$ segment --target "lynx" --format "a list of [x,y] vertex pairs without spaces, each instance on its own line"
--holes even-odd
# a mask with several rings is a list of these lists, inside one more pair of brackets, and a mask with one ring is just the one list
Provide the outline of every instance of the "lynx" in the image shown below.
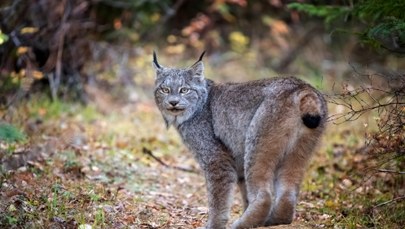
[[208,221],[205,228],[214,229],[226,228],[229,216],[234,186],[238,184],[242,195],[244,211],[241,217],[232,224],[232,228],[248,228],[291,223],[293,219],[301,182],[308,163],[325,127],[327,112],[326,103],[321,93],[306,83],[294,77],[266,79],[241,83],[216,83],[204,77],[203,53],[197,62],[190,67],[184,69],[164,67],[160,65],[154,51],[153,56],[153,65],[156,71],[155,89],[154,91],[155,101],[168,127],[174,125],[185,144],[193,154],[204,173],[208,194]]

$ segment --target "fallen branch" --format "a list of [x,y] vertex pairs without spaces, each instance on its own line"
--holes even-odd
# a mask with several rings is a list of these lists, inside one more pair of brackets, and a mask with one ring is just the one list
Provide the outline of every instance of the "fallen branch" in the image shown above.
[[382,169],[378,169],[378,172],[390,173],[401,174],[405,174],[405,171],[398,171],[390,170]]
[[169,165],[163,161],[158,157],[154,155],[152,151],[144,147],[143,146],[142,152],[143,150],[143,153],[149,156],[165,167],[182,171],[187,172],[193,173],[197,173],[198,175],[198,172],[192,169],[184,168],[182,167]]
[[292,48],[282,57],[280,62],[275,66],[274,67],[275,71],[279,72],[280,71],[285,71],[294,61],[302,50],[311,42],[313,38],[313,34],[315,34],[320,31],[322,29],[318,26],[312,26],[311,28],[307,29],[307,32],[300,38],[299,39],[296,45]]
[[405,196],[399,196],[401,197],[397,197],[388,201],[386,201],[377,205],[374,206],[374,208],[380,207],[391,203],[399,200],[405,199]]

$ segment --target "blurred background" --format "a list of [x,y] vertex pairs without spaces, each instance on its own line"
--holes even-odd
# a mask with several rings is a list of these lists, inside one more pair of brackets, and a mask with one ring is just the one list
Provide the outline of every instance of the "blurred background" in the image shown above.
[[[404,53],[403,18],[401,4],[397,1],[322,1],[301,1],[261,0],[252,1],[240,0],[209,0],[205,1],[165,0],[158,1],[126,0],[85,0],[81,1],[67,0],[57,2],[44,0],[26,1],[1,1],[1,20],[0,44],[1,104],[9,104],[17,89],[28,92],[41,91],[54,99],[72,99],[87,103],[94,88],[107,90],[111,96],[132,101],[138,99],[136,88],[151,86],[153,79],[150,64],[152,50],[156,50],[163,64],[185,67],[196,59],[203,50],[207,51],[208,76],[221,81],[240,81],[282,75],[301,75],[319,87],[325,87],[328,82],[339,83],[352,77],[355,71],[362,73],[375,72],[389,76],[403,74],[404,62],[397,54]],[[351,83],[363,82],[359,79],[350,79]]]
[[[397,228],[405,223],[404,197],[405,143],[405,0],[306,0],[294,1],[272,0],[69,0],[3,0],[0,4],[0,142],[2,197],[3,204],[0,209],[0,225],[15,226],[54,225],[107,227],[115,225],[151,228],[172,227],[176,225],[201,226],[206,214],[200,190],[189,191],[198,194],[174,197],[161,194],[169,186],[158,179],[163,173],[170,177],[179,165],[185,165],[187,171],[195,171],[197,167],[172,128],[168,133],[153,102],[154,72],[151,64],[153,51],[157,51],[159,62],[164,66],[189,67],[205,49],[205,76],[218,82],[238,82],[280,76],[296,76],[308,82],[324,93],[329,103],[330,123],[325,139],[309,169],[309,175],[303,186],[303,200],[298,211],[298,222],[311,227],[339,225],[344,228],[371,227]],[[127,203],[132,210],[112,211],[107,207],[95,207],[115,200],[103,196],[111,192],[106,186],[115,188],[114,192],[129,191],[115,198],[138,199]],[[73,212],[78,207],[68,197],[65,201],[66,191],[74,199],[86,194],[90,201],[80,207],[83,211]],[[89,186],[90,193],[76,192],[73,185],[64,182],[70,179]],[[175,176],[203,185],[202,177],[177,172]],[[20,195],[14,190],[35,190],[42,195],[30,194]],[[157,196],[164,198],[164,209],[154,206]],[[63,196],[59,203],[40,196],[52,194],[55,198]],[[44,181],[49,190],[43,190],[33,184]],[[182,214],[176,216],[170,215],[175,206]],[[191,189],[196,186],[172,187],[168,189]],[[176,203],[173,199],[187,199],[187,203]],[[202,218],[187,218],[201,212]],[[101,182],[102,186],[93,188],[94,181]],[[159,224],[157,216],[168,220]],[[40,224],[31,224],[33,217]],[[22,179],[26,186],[18,185]],[[150,186],[151,181],[160,184]],[[185,185],[181,179],[179,186]]]

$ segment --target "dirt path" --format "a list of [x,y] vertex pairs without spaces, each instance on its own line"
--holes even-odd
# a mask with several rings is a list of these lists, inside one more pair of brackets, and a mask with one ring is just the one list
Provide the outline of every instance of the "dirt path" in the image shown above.
[[[103,114],[92,108],[85,108],[72,105],[55,114],[50,114],[50,108],[32,105],[25,120],[40,120],[31,123],[29,127],[33,130],[30,141],[22,145],[17,145],[14,151],[22,155],[18,166],[8,167],[6,160],[18,154],[2,154],[2,166],[0,194],[0,228],[91,228],[160,228],[194,228],[203,226],[207,217],[206,193],[204,180],[194,160],[173,129],[166,129],[152,101],[115,108],[114,112]],[[344,154],[350,149],[335,144],[331,149],[332,157],[323,152],[315,156],[303,183],[295,221],[292,225],[280,226],[273,228],[298,228],[331,227],[339,220],[353,220],[350,212],[356,194],[361,194],[366,189],[356,189],[345,172],[344,167],[364,164],[363,156],[356,154],[354,159]],[[234,204],[232,208],[230,224],[241,215],[241,201],[236,190]],[[36,158],[27,156],[27,152],[35,152]],[[1,145],[1,149],[6,153],[6,145]],[[328,146],[322,146],[320,151],[326,151]],[[357,204],[361,210],[364,206]]]

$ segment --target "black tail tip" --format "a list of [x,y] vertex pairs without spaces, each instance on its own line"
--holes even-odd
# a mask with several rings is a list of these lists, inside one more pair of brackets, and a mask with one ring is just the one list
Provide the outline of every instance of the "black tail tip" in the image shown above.
[[302,118],[304,125],[311,129],[313,129],[317,128],[320,124],[321,120],[321,116],[320,115],[316,115],[306,114],[302,116]]

